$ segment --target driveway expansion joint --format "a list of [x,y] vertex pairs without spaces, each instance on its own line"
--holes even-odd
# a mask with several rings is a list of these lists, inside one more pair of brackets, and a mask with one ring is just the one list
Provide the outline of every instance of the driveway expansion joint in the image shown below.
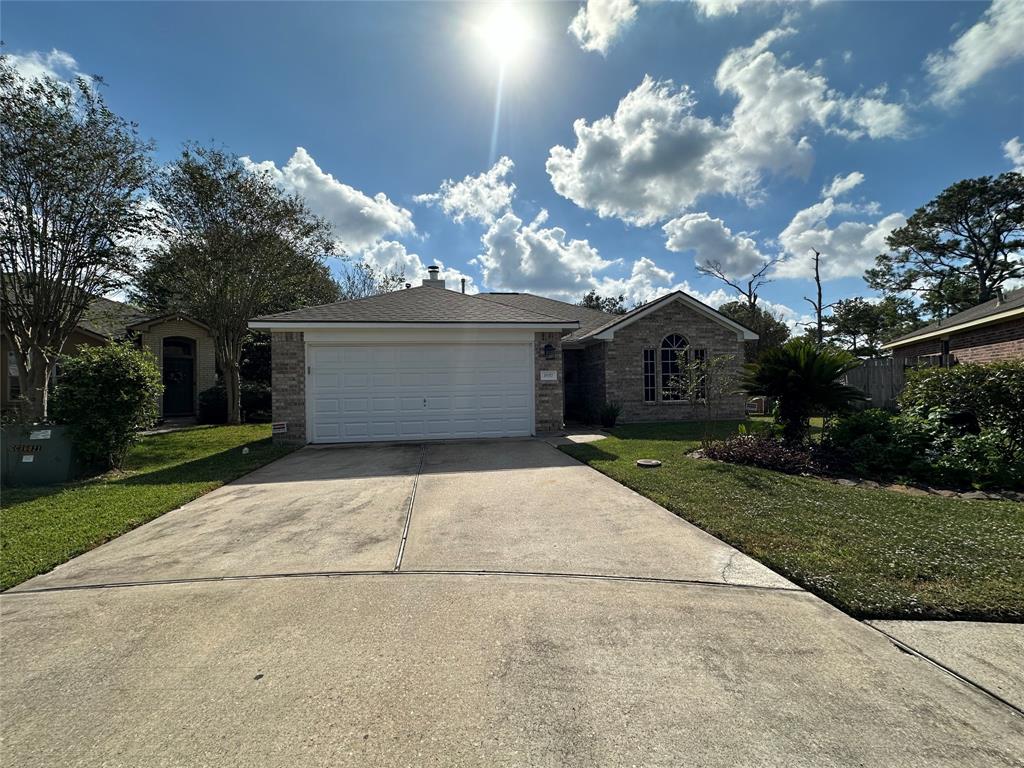
[[807,595],[807,591],[795,586],[776,586],[677,578],[565,572],[521,571],[474,569],[412,569],[403,571],[393,570],[353,570],[286,572],[240,575],[196,577],[64,585],[29,589],[11,589],[1,595],[15,597],[60,592],[89,591],[135,587],[163,586],[286,579],[335,578],[354,576],[442,576],[462,577],[469,576],[602,581],[675,586],[690,586],[791,593]]
[[403,531],[393,571],[399,573],[406,545],[411,524],[412,515],[419,479],[422,473],[426,448],[426,444],[421,442],[417,469],[413,481],[406,512]]
[[1024,710],[987,687],[956,671],[929,655],[898,639],[883,629],[867,621],[859,622],[882,635],[895,647],[900,651],[927,663],[959,681],[963,684],[980,692],[1000,704],[1008,708],[1018,716],[1024,718]]

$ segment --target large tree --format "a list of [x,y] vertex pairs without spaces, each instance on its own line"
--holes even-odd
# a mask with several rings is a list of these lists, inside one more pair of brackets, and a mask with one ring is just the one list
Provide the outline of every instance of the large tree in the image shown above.
[[626,314],[628,310],[625,304],[625,299],[624,295],[612,296],[602,296],[597,293],[596,289],[593,289],[583,296],[583,298],[576,305],[618,315]]
[[748,328],[758,334],[758,340],[746,343],[745,350],[746,362],[756,361],[764,351],[781,346],[790,336],[789,328],[776,316],[761,306],[751,305],[744,301],[732,301],[720,306],[718,312]]
[[21,389],[33,421],[47,418],[50,377],[68,339],[94,297],[122,288],[136,263],[127,243],[145,230],[148,217],[140,201],[150,174],[149,145],[138,137],[137,127],[111,112],[98,92],[99,82],[80,78],[70,84],[50,77],[30,78],[22,75],[0,55],[0,291],[2,327],[15,352]]
[[886,240],[891,252],[877,256],[875,267],[867,271],[865,278],[870,286],[887,294],[917,293],[942,313],[943,297],[952,289],[962,303],[964,287],[971,291],[968,297],[972,305],[994,298],[998,289],[1010,279],[1024,277],[1024,175],[1010,171],[999,176],[963,180],[950,186],[912,215],[906,225],[893,231]]
[[240,421],[239,380],[240,359],[248,322],[252,317],[304,304],[325,303],[337,299],[337,288],[324,261],[334,251],[329,224],[309,211],[301,197],[283,194],[268,174],[247,169],[238,157],[222,149],[188,145],[178,159],[159,170],[151,193],[162,214],[162,243],[151,255],[138,289],[146,304],[161,303],[198,318],[210,326],[215,344],[216,362],[223,378],[227,395],[228,423]]
[[859,297],[836,301],[832,308],[832,313],[825,321],[828,340],[833,344],[858,356],[878,356],[881,352],[881,343],[913,330],[921,325],[918,311],[911,300],[899,297],[887,297],[878,302],[871,302]]

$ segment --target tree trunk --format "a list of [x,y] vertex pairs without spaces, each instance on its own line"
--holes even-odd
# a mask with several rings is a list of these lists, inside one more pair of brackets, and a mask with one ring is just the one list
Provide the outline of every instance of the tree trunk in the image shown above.
[[238,363],[233,363],[229,361],[222,369],[227,397],[227,424],[241,424],[240,396],[240,372]]
[[50,376],[53,364],[37,347],[33,347],[28,350],[26,355],[18,355],[19,379],[21,386],[21,395],[25,400],[27,404],[28,415],[32,422],[41,422],[46,420],[48,416],[48,401]]
[[227,424],[241,424],[240,390],[240,369],[241,343],[230,334],[225,334],[216,340],[217,364],[221,372],[225,387],[227,406]]

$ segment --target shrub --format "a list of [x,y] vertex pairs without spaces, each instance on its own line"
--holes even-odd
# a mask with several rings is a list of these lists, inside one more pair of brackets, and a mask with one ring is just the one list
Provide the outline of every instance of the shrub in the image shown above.
[[[241,409],[245,422],[266,422],[271,420],[272,398],[270,386],[257,382],[242,382],[240,391]],[[200,424],[222,424],[227,422],[227,400],[226,389],[221,381],[214,386],[200,392],[197,419]]]
[[782,346],[766,351],[757,363],[748,364],[741,384],[748,395],[760,395],[778,399],[778,417],[786,441],[797,442],[805,440],[809,433],[811,414],[820,410],[830,413],[839,413],[849,410],[853,402],[866,399],[860,391],[840,383],[839,379],[860,362],[847,353],[827,347],[820,347],[809,340],[800,338],[791,340]]
[[745,435],[741,434],[721,441],[714,441],[704,448],[704,455],[709,458],[732,463],[759,467],[793,474],[810,473],[817,470],[817,464],[810,448],[802,444],[781,440],[765,435]]
[[80,349],[75,355],[62,359],[59,383],[54,395],[52,414],[58,422],[67,424],[76,447],[85,461],[109,468],[120,466],[128,450],[138,439],[137,430],[152,425],[158,414],[157,399],[163,391],[160,371],[153,355],[126,342]]
[[614,427],[621,412],[621,406],[613,402],[607,402],[599,409],[599,417],[601,425],[606,428],[610,428]]
[[845,415],[830,425],[822,443],[822,460],[833,469],[852,471],[859,475],[886,478],[905,475],[913,465],[923,457],[929,443],[928,436],[925,432],[888,412],[880,409],[870,409],[862,412]]
[[1006,435],[1019,450],[1024,450],[1024,361],[988,364],[962,364],[946,368],[927,368],[909,372],[905,388],[898,399],[903,412],[924,418],[939,410],[949,413],[969,412],[975,415],[982,430],[1005,431]]

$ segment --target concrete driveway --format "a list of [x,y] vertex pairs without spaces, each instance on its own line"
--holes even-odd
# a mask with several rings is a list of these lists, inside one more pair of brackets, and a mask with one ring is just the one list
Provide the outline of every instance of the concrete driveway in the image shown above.
[[969,684],[898,648],[879,632],[844,615],[731,548],[538,440],[417,446],[304,449],[0,596],[3,623],[2,728],[4,765],[167,766],[528,766],[673,766],[1024,765],[1024,717]]

